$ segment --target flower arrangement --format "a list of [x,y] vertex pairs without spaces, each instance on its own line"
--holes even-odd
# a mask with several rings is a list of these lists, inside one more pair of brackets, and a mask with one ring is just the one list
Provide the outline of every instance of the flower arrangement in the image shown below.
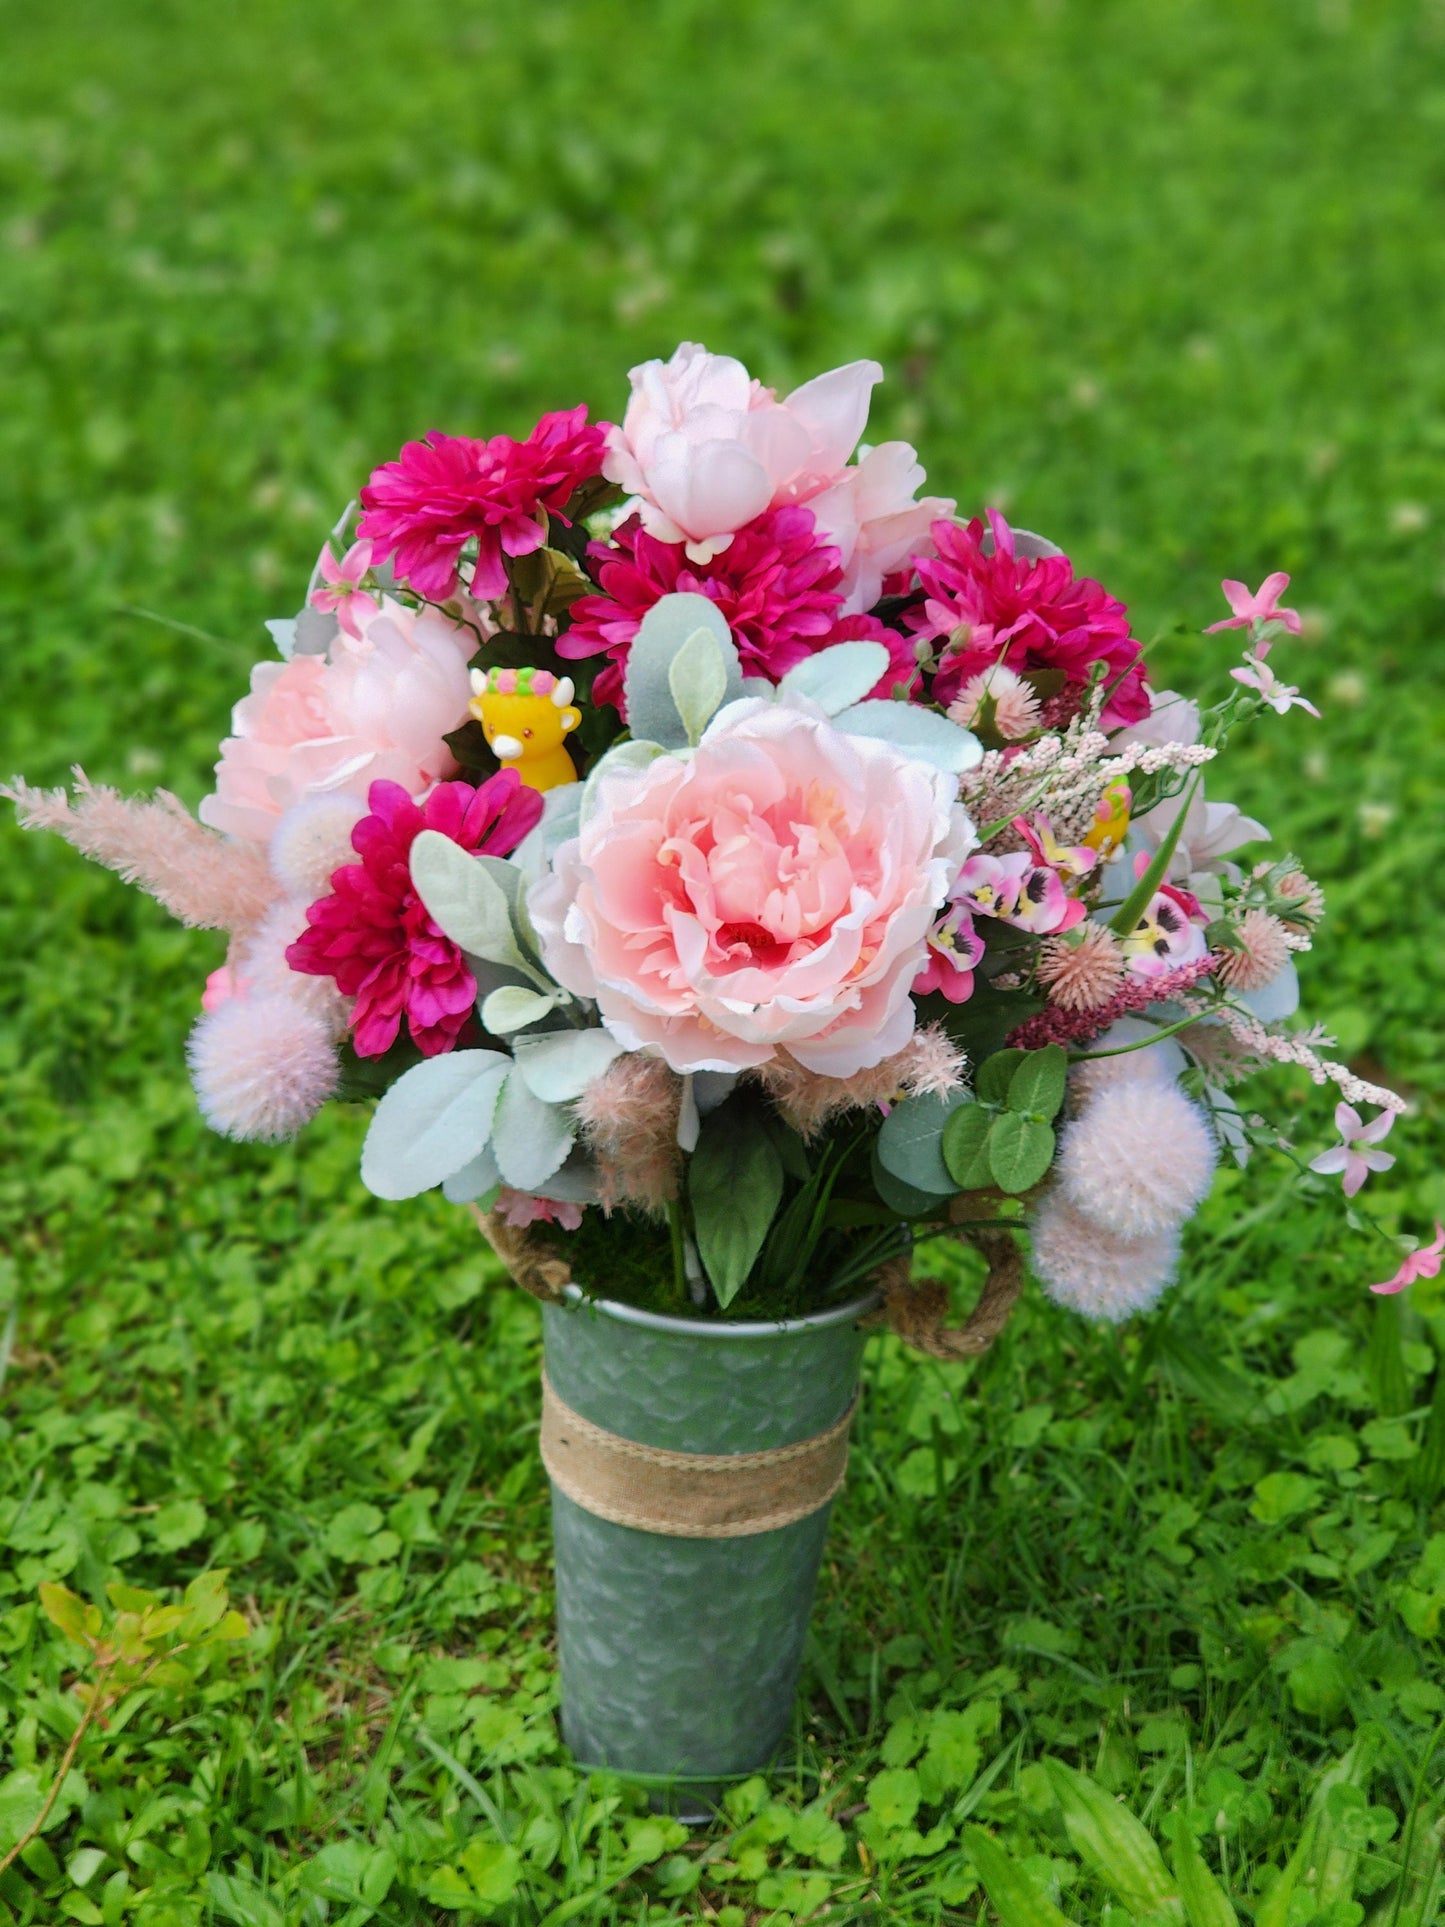
[[[589,423],[584,407],[546,416],[524,441],[430,434],[375,471],[323,550],[299,616],[270,624],[280,656],[255,667],[197,821],[170,795],[130,802],[78,775],[75,797],[11,785],[22,814],[148,890],[185,922],[229,933],[187,1050],[206,1121],[235,1139],[284,1140],[333,1098],[377,1100],[361,1161],[365,1184],[393,1201],[434,1189],[555,1250],[597,1287],[703,1317],[778,1314],[833,1302],[931,1238],[970,1230],[1027,1231],[1033,1271],[1049,1296],[1088,1315],[1117,1320],[1158,1297],[1220,1157],[1295,1150],[1231,1091],[1272,1064],[1338,1087],[1338,1144],[1309,1163],[1356,1197],[1403,1103],[1330,1058],[1328,1038],[1298,1025],[1295,955],[1310,948],[1324,899],[1293,856],[1243,858],[1265,830],[1205,790],[1232,731],[1267,712],[1315,711],[1269,660],[1300,619],[1280,602],[1289,578],[1223,585],[1244,654],[1212,707],[1152,686],[1125,606],[1044,539],[922,492],[924,473],[906,442],[860,446],[879,365],[855,361],[778,398],[735,360],[691,345],[636,369],[620,424]],[[1440,1228],[1377,1292],[1439,1269]]]

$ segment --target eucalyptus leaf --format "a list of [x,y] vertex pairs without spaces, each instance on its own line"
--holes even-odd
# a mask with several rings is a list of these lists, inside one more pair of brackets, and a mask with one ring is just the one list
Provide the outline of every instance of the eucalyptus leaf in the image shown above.
[[442,833],[424,828],[412,843],[409,862],[412,882],[429,914],[448,937],[462,948],[492,962],[525,970],[527,965],[516,943],[508,894],[483,859],[476,858]]
[[1068,1058],[1062,1046],[1054,1044],[1027,1053],[1014,1070],[1008,1084],[1006,1103],[1011,1111],[1031,1114],[1047,1120],[1056,1116],[1064,1101]]
[[494,1035],[505,1035],[538,1022],[555,1008],[559,1000],[557,994],[547,994],[522,986],[504,985],[492,991],[481,1004],[480,1016],[483,1026]]
[[975,766],[982,758],[983,748],[977,737],[934,711],[910,703],[887,700],[867,700],[842,710],[834,719],[837,728],[852,735],[885,741],[907,756],[931,764],[949,774],[960,774]]
[[576,1136],[576,1128],[566,1109],[546,1103],[533,1094],[519,1070],[513,1068],[500,1089],[493,1126],[493,1146],[501,1175],[507,1186],[530,1193],[556,1173],[572,1149]]
[[927,1217],[942,1210],[945,1200],[936,1194],[919,1190],[894,1177],[879,1161],[875,1140],[871,1160],[871,1176],[875,1191],[887,1208],[902,1218],[913,1219]]
[[889,669],[890,659],[887,649],[879,642],[859,640],[838,643],[817,652],[789,670],[778,685],[779,695],[802,697],[815,703],[832,717],[864,700]]
[[598,1027],[584,1030],[561,1030],[529,1038],[518,1038],[513,1048],[518,1072],[536,1098],[551,1105],[575,1101],[624,1049],[608,1032]]
[[988,1156],[994,1181],[1003,1192],[1014,1195],[1027,1191],[1044,1176],[1053,1160],[1056,1140],[1052,1125],[1010,1109],[995,1117],[988,1139]]
[[723,701],[727,691],[729,665],[715,636],[708,629],[698,628],[685,642],[673,658],[668,670],[668,687],[691,746],[696,746],[711,718]]
[[634,738],[651,741],[675,751],[689,747],[688,733],[673,694],[669,676],[674,660],[697,632],[703,631],[717,643],[725,666],[724,701],[736,700],[743,694],[739,658],[725,619],[710,597],[680,592],[662,597],[645,615],[630,646],[624,688],[629,727]]
[[994,1182],[987,1144],[996,1115],[979,1103],[957,1109],[947,1121],[942,1142],[943,1158],[956,1187],[964,1190],[985,1188]]
[[372,1194],[392,1202],[415,1196],[441,1183],[478,1155],[490,1137],[499,1094],[510,1067],[510,1059],[495,1051],[460,1050],[423,1061],[409,1070],[381,1096],[362,1150],[361,1177]]
[[725,1309],[741,1290],[760,1252],[783,1192],[782,1161],[759,1111],[750,1104],[729,1103],[703,1120],[697,1145],[689,1161],[687,1184],[699,1254],[720,1305]]
[[961,1106],[972,1106],[972,1098],[961,1092],[949,1097],[926,1095],[907,1098],[895,1104],[881,1126],[877,1140],[878,1159],[891,1175],[913,1188],[939,1197],[953,1195],[958,1188],[943,1157],[942,1140],[950,1117]]
[[1007,1101],[1008,1091],[1013,1074],[1028,1053],[1023,1049],[1012,1047],[994,1053],[980,1062],[975,1078],[975,1093],[980,1103],[1001,1105]]
[[496,1188],[500,1181],[500,1175],[492,1149],[488,1144],[472,1159],[444,1180],[442,1186],[443,1195],[450,1203],[463,1204],[478,1200]]

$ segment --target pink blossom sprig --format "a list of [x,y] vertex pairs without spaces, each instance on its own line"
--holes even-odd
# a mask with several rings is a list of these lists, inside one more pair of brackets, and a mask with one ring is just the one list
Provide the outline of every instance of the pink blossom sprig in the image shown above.
[[1445,1226],[1437,1221],[1435,1227],[1435,1237],[1429,1245],[1420,1247],[1406,1257],[1393,1277],[1387,1281],[1370,1286],[1371,1293],[1382,1296],[1395,1294],[1422,1278],[1433,1278],[1439,1274],[1445,1253]]
[[1007,1046],[1034,1050],[1055,1043],[1067,1046],[1088,1042],[1108,1029],[1115,1021],[1190,988],[1219,965],[1220,956],[1212,952],[1161,977],[1136,978],[1124,984],[1106,1003],[1094,1010],[1068,1011],[1055,1005],[1032,1016],[1007,1035]]

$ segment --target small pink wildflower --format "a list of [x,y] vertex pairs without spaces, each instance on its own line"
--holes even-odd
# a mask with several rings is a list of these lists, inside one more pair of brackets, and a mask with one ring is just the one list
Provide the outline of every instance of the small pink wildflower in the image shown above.
[[1433,1278],[1439,1274],[1445,1251],[1445,1226],[1437,1221],[1435,1227],[1435,1239],[1427,1246],[1421,1247],[1406,1257],[1396,1273],[1390,1280],[1370,1286],[1371,1292],[1377,1295],[1394,1295],[1421,1278]]
[[927,961],[912,985],[912,995],[920,996],[937,991],[953,1004],[965,1003],[973,993],[975,968],[984,955],[985,945],[976,933],[970,912],[963,904],[955,902],[929,932]]
[[582,1224],[584,1206],[577,1202],[539,1197],[504,1186],[499,1192],[493,1208],[508,1226],[521,1230],[535,1223],[551,1223],[573,1232]]
[[360,586],[371,566],[373,543],[364,539],[352,544],[339,563],[329,542],[323,548],[317,565],[324,586],[315,587],[309,598],[311,605],[318,610],[334,612],[343,631],[352,637],[361,638],[360,622],[378,614],[376,599]]
[[1369,1148],[1380,1143],[1389,1133],[1395,1120],[1395,1112],[1383,1111],[1366,1126],[1353,1106],[1342,1102],[1336,1108],[1334,1121],[1342,1141],[1311,1160],[1309,1169],[1323,1175],[1343,1174],[1343,1193],[1352,1199],[1362,1187],[1371,1171],[1385,1171],[1396,1162],[1394,1155]]
[[1282,683],[1263,659],[1263,644],[1255,656],[1246,655],[1244,666],[1230,670],[1232,678],[1243,685],[1256,691],[1270,708],[1282,715],[1296,705],[1319,719],[1320,713],[1314,705],[1302,696],[1296,687]]
[[[1274,572],[1267,577],[1257,592],[1251,592],[1243,582],[1227,579],[1221,585],[1232,612],[1231,616],[1207,627],[1205,634],[1236,628],[1250,628],[1276,622],[1294,635],[1301,632],[1301,618],[1294,609],[1279,607],[1279,597],[1289,585],[1290,576],[1283,572]],[[1266,641],[1260,655],[1266,652],[1269,645]]]

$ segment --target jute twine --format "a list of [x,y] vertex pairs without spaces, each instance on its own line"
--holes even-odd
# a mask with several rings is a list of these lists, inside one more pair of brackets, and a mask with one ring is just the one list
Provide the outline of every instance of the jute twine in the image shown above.
[[[593,1516],[638,1530],[672,1537],[718,1539],[763,1533],[795,1523],[826,1506],[843,1484],[848,1459],[848,1434],[857,1400],[837,1423],[806,1441],[762,1452],[719,1455],[684,1453],[651,1447],[599,1428],[561,1400],[544,1373],[540,1447],[545,1468],[558,1489]],[[886,1325],[913,1348],[941,1360],[978,1357],[997,1339],[1023,1287],[1023,1259],[1009,1231],[971,1227],[957,1207],[956,1235],[973,1241],[988,1259],[989,1271],[978,1305],[962,1326],[949,1326],[947,1290],[937,1280],[911,1278],[911,1258],[907,1253],[879,1268],[868,1282],[883,1294],[883,1305],[864,1322]],[[572,1278],[567,1261],[531,1228],[517,1229],[472,1205],[479,1228],[516,1283],[539,1300],[559,1302]]]

